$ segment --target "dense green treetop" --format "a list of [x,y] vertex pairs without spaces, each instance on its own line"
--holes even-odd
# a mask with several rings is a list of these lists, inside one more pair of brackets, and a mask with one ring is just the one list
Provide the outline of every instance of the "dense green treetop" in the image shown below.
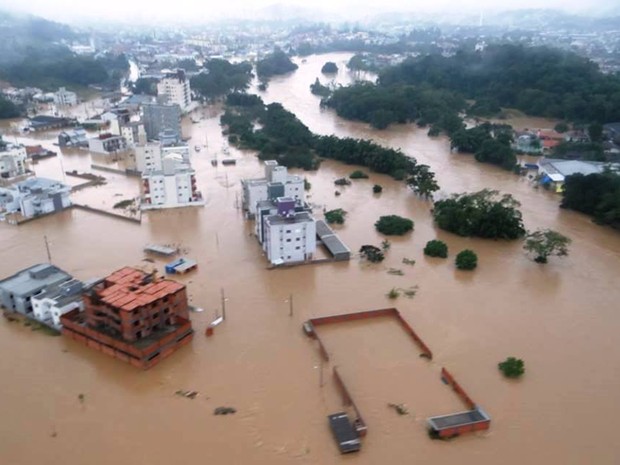
[[[19,117],[22,113],[20,108],[12,102],[6,98],[4,96],[1,92],[0,95],[0,119],[11,118]],[[0,139],[0,146],[1,144],[1,137]]]
[[525,234],[521,213],[517,208],[521,205],[509,194],[499,195],[498,191],[486,189],[473,193],[454,194],[450,198],[435,202],[433,212],[434,219],[440,228],[462,236],[475,236],[484,238],[505,239],[517,239]]
[[530,115],[554,117],[571,121],[606,122],[620,120],[620,77],[603,74],[594,63],[574,53],[545,47],[527,47],[520,45],[503,44],[490,46],[481,52],[461,50],[451,57],[435,55],[407,59],[401,64],[383,71],[379,77],[379,85],[387,87],[395,85],[427,85],[456,92],[470,99],[485,99],[490,106],[497,106],[517,108]]
[[413,190],[421,195],[428,195],[438,189],[434,175],[426,165],[418,165],[416,160],[400,151],[384,147],[368,140],[315,135],[293,114],[276,103],[266,106],[259,96],[234,93],[227,96],[226,112],[220,118],[231,143],[259,151],[262,159],[277,159],[283,166],[313,169],[318,167],[319,157],[333,159],[349,164],[365,166],[376,172],[389,175],[398,180],[405,180]]
[[286,53],[277,47],[273,52],[257,62],[256,68],[258,77],[261,78],[268,78],[275,75],[279,75],[288,73],[297,69],[299,66],[292,62]]
[[321,70],[322,73],[327,74],[334,74],[338,72],[338,66],[333,62],[326,62],[323,66]]
[[192,90],[204,98],[210,99],[223,96],[232,92],[240,92],[247,89],[252,78],[252,67],[250,63],[245,62],[234,64],[222,59],[210,59],[204,66],[206,72],[202,72],[192,77],[190,82]]
[[477,254],[473,251],[469,249],[465,249],[457,254],[455,260],[455,264],[458,269],[463,270],[472,270],[476,268],[478,263],[478,259]]
[[410,231],[412,231],[414,227],[414,222],[410,219],[398,216],[399,215],[389,215],[385,216],[381,216],[375,223],[375,228],[381,233],[387,235],[403,235]]
[[563,188],[563,198],[561,206],[585,213],[594,217],[595,222],[611,226],[616,229],[620,229],[620,175],[609,171],[599,174],[593,174],[587,175],[577,174],[566,177]]
[[355,85],[336,89],[331,96],[322,102],[325,106],[335,109],[338,115],[345,118],[367,122],[377,129],[383,129],[393,123],[403,123],[417,121],[420,125],[435,124],[449,133],[460,128],[462,123],[458,116],[458,112],[466,107],[465,100],[451,92],[433,89],[429,87],[399,86],[380,86],[370,83],[360,83]]

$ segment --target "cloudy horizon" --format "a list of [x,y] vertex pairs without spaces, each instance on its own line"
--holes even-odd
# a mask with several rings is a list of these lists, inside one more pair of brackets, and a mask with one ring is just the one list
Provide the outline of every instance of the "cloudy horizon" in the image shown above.
[[620,14],[620,0],[592,0],[586,4],[575,0],[538,0],[504,1],[499,8],[496,0],[461,0],[457,9],[451,0],[436,0],[431,3],[425,2],[398,0],[384,0],[379,6],[374,2],[359,0],[349,0],[337,3],[327,0],[315,0],[310,8],[304,0],[229,0],[223,5],[202,5],[194,0],[176,0],[172,11],[169,2],[140,0],[129,1],[113,0],[85,5],[83,1],[75,0],[32,0],[16,5],[13,0],[0,0],[0,9],[15,12],[32,14],[56,21],[70,23],[82,20],[90,22],[99,20],[143,23],[151,21],[162,22],[207,22],[212,20],[237,18],[244,19],[253,17],[255,12],[268,11],[273,16],[281,12],[287,16],[299,11],[299,14],[314,13],[334,14],[336,19],[351,19],[353,11],[356,19],[381,13],[403,11],[427,14],[492,13],[505,10],[538,9],[553,9],[570,13],[600,15],[605,14]]

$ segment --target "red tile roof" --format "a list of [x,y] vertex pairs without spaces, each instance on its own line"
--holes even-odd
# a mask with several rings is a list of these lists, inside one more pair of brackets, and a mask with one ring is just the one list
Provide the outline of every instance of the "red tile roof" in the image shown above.
[[157,301],[167,296],[182,290],[185,286],[175,281],[155,278],[151,281],[144,281],[149,275],[140,270],[128,266],[114,272],[105,279],[107,287],[97,290],[100,299],[107,304],[125,311],[131,311],[139,307],[148,305]]

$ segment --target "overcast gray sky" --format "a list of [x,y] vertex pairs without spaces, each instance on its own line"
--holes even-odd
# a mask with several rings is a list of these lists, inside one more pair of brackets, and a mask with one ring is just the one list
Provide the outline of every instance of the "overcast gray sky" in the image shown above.
[[458,0],[381,0],[377,1],[361,0],[274,0],[228,0],[222,1],[204,0],[24,0],[0,0],[0,8],[20,11],[35,14],[58,21],[71,21],[78,17],[99,18],[109,20],[115,18],[130,22],[133,18],[142,22],[149,19],[158,20],[201,20],[224,16],[247,16],[251,11],[275,4],[298,7],[328,10],[336,9],[346,14],[347,10],[357,13],[364,10],[374,14],[379,11],[402,10],[432,12],[453,12],[457,9],[477,12],[503,9],[550,8],[581,13],[599,13],[613,11],[617,13],[620,8],[620,0]]

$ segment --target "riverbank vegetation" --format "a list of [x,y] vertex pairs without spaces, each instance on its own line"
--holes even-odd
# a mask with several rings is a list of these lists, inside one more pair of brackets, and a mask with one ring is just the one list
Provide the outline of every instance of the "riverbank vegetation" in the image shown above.
[[129,64],[124,54],[107,54],[96,59],[92,57],[74,55],[67,49],[58,49],[53,53],[47,54],[31,49],[22,61],[4,65],[0,69],[0,77],[17,87],[37,87],[47,91],[54,91],[63,86],[71,88],[93,85],[117,88],[119,80],[129,71]]
[[379,75],[380,86],[405,85],[429,85],[435,88],[454,92],[469,99],[485,102],[485,106],[516,108],[529,115],[556,118],[571,121],[603,123],[620,120],[620,77],[608,74],[603,74],[593,62],[572,52],[544,47],[526,47],[522,45],[498,44],[491,45],[481,52],[461,50],[451,57],[446,57],[436,54],[407,59],[400,65],[387,69]]
[[[450,137],[452,147],[461,152],[473,153],[478,161],[497,165],[511,171],[518,162],[511,146],[513,136],[510,126],[485,123],[466,129],[463,118],[465,114],[471,117],[490,117],[498,115],[502,108],[514,108],[533,116],[551,117],[586,124],[595,129],[601,129],[601,123],[620,120],[620,77],[601,73],[594,63],[571,52],[541,47],[526,47],[519,45],[497,44],[488,46],[484,51],[462,50],[450,57],[433,54],[407,59],[399,65],[388,67],[379,72],[377,83],[360,83],[338,89],[322,101],[322,105],[332,108],[343,118],[365,122],[378,129],[383,129],[395,123],[417,123],[419,127],[431,126],[427,134],[434,136],[444,133]],[[574,154],[585,152],[585,159],[604,161],[603,151],[594,131],[590,136],[593,142],[585,145],[566,143],[555,150],[559,158],[575,158]]]
[[406,155],[402,151],[383,147],[369,140],[315,135],[293,114],[285,109],[278,102],[266,106],[259,96],[234,93],[227,96],[225,111],[221,118],[221,122],[225,127],[224,131],[228,136],[229,142],[239,147],[257,150],[261,159],[274,159],[284,166],[301,168],[310,170],[318,168],[320,158],[327,158],[353,165],[364,166],[377,173],[386,174],[397,180],[405,180],[416,194],[428,197],[439,189],[434,174],[427,165],[419,165],[415,159]]
[[561,207],[575,210],[592,216],[596,223],[610,226],[620,231],[620,174],[609,171],[606,172],[586,175],[577,174],[566,177],[563,187],[563,196]]

